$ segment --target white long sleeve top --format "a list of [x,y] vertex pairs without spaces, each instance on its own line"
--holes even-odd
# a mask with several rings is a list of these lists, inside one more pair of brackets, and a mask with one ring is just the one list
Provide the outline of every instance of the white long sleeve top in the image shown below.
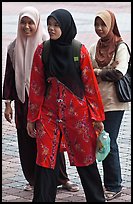
[[[114,82],[105,81],[101,81],[99,84],[100,91],[102,98],[105,112],[110,111],[125,110],[129,110],[130,106],[130,102],[119,102],[118,98],[116,94],[115,86]],[[129,53],[127,49],[127,46],[123,43],[121,44],[120,44],[117,50],[116,56],[116,60],[120,63],[116,66],[116,69],[120,71],[123,75],[126,73],[128,66],[129,57],[130,57]],[[101,69],[98,65],[95,59],[96,47],[96,43],[91,46],[89,51],[92,62],[93,68]],[[113,61],[114,60],[114,56],[113,56],[111,61],[110,62],[107,66],[102,68],[103,69],[104,69],[108,68]]]

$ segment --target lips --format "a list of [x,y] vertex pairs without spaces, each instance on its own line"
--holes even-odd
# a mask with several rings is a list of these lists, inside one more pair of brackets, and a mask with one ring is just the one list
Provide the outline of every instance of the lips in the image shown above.
[[97,31],[97,33],[96,31],[97,35],[101,37],[102,35],[103,37],[103,32],[101,32]]
[[22,30],[26,33],[30,33],[32,31],[30,30],[24,30],[26,29]]
[[103,34],[103,32],[101,31],[97,31],[98,34]]
[[49,32],[50,37],[51,36],[55,35],[55,33]]

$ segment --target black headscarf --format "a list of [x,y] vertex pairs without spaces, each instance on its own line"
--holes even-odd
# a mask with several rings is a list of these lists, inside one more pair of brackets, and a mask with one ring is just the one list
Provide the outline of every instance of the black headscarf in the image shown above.
[[62,35],[56,40],[54,40],[50,39],[50,51],[48,63],[46,67],[48,75],[49,76],[54,76],[66,86],[77,96],[81,98],[83,98],[83,85],[78,72],[75,68],[74,64],[73,55],[72,41],[75,37],[77,33],[77,31],[75,23],[72,16],[67,10],[63,9],[57,9],[50,14],[47,19],[47,24],[50,17],[53,17],[58,23],[61,29],[62,33]]

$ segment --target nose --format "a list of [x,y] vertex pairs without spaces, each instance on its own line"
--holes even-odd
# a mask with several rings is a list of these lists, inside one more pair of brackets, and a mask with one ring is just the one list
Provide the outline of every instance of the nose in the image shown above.
[[25,27],[28,28],[29,28],[29,24],[27,23],[25,23]]
[[102,30],[102,26],[98,25],[100,26],[97,26],[97,30]]
[[49,30],[54,30],[54,26],[50,25],[48,27]]

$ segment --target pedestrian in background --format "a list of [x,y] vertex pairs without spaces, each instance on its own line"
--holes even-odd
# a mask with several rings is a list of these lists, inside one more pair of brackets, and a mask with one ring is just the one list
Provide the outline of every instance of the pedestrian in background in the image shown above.
[[35,52],[32,69],[31,76],[29,96],[28,114],[28,118],[27,128],[28,132],[31,137],[36,137],[37,145],[37,154],[36,167],[35,184],[33,202],[55,202],[57,187],[57,181],[59,170],[59,166],[58,159],[62,137],[65,138],[67,151],[70,162],[70,165],[76,166],[85,194],[87,202],[104,202],[105,200],[100,176],[96,162],[96,154],[97,138],[96,131],[102,132],[103,128],[104,112],[97,82],[86,47],[82,45],[80,53],[80,68],[81,76],[75,68],[73,58],[73,52],[72,41],[75,37],[77,33],[75,22],[70,12],[64,9],[57,9],[50,14],[47,19],[47,26],[50,39],[50,51],[48,60],[44,66],[42,60],[43,48],[43,44],[38,46]]
[[[114,13],[108,10],[105,10],[98,13],[95,18],[94,22],[95,32],[99,36],[99,40],[94,44],[90,48],[90,55],[92,62],[94,70],[96,76],[98,81],[104,107],[105,116],[104,127],[106,132],[108,132],[111,140],[111,150],[109,154],[106,158],[102,163],[103,167],[103,178],[105,190],[105,194],[108,201],[116,197],[121,195],[122,185],[121,168],[120,164],[119,151],[117,141],[120,127],[125,110],[129,110],[129,102],[120,102],[117,96],[115,88],[115,82],[121,78],[126,72],[128,67],[129,55],[127,47],[123,42],[122,38],[119,31]],[[113,59],[116,51],[116,56],[115,60]]]
[[[43,26],[42,25],[39,12],[36,8],[29,6],[22,8],[19,14],[18,26],[17,35],[16,39],[9,45],[7,55],[6,68],[4,81],[3,92],[3,98],[5,101],[5,117],[8,122],[11,122],[12,118],[13,112],[11,105],[11,102],[14,101],[15,103],[15,120],[17,132],[19,153],[22,169],[25,177],[28,182],[24,188],[24,190],[28,191],[33,189],[34,183],[34,175],[36,159],[36,154],[37,150],[36,145],[36,140],[28,135],[26,127],[27,125],[28,98],[29,92],[29,86],[30,76],[33,58],[34,52],[38,44],[42,43],[46,39]],[[63,184],[64,188],[70,191],[78,191],[79,187],[71,182],[68,177],[66,170],[65,159],[63,152],[60,156],[60,164],[59,185]]]

